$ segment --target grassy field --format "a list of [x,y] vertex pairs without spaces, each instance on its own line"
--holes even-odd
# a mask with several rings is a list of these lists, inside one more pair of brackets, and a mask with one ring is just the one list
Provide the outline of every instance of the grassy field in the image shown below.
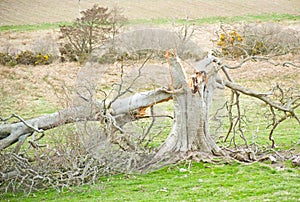
[[217,164],[197,163],[187,161],[187,162],[165,168],[161,170],[145,175],[138,174],[122,175],[117,175],[101,178],[97,184],[88,186],[78,187],[73,187],[60,192],[53,190],[42,191],[25,196],[21,194],[15,196],[8,194],[5,199],[8,201],[76,201],[275,201],[299,201],[300,197],[299,185],[300,181],[300,170],[295,168],[288,167],[283,169],[257,163],[247,165],[238,163],[226,164],[221,163]]
[[[267,160],[262,163],[254,163],[248,164],[233,162],[228,163],[223,160],[216,164],[206,163],[200,163],[188,161],[175,165],[169,166],[157,171],[147,174],[123,174],[108,176],[100,178],[96,184],[78,187],[69,187],[59,191],[53,189],[36,192],[30,194],[18,193],[15,194],[9,193],[2,196],[2,201],[299,201],[300,197],[299,185],[300,181],[300,172],[299,168],[291,166],[291,161],[280,161],[274,164]],[[267,123],[264,118],[264,112],[267,108],[257,101],[242,96],[243,105],[246,109],[249,125],[245,127],[247,140],[249,144],[256,143],[260,149],[271,147],[268,138],[268,130],[264,128]],[[289,120],[277,129],[274,135],[277,147],[275,150],[267,150],[266,155],[270,154],[276,156],[276,152],[283,155],[289,156],[300,152],[299,135],[299,127],[295,121]],[[35,110],[26,112],[25,117],[35,116],[42,112],[47,113],[52,112],[46,110],[51,110],[55,111],[55,107],[49,107],[49,103],[41,97],[36,100],[36,107],[26,106]],[[254,83],[247,80],[241,79],[237,82],[247,85]],[[236,140],[238,144],[244,143],[238,136]],[[6,106],[14,106],[7,100]],[[71,132],[63,129],[59,133]],[[262,83],[255,83],[259,86],[265,83],[261,80]],[[54,135],[55,131],[45,134]],[[225,122],[223,134],[227,128]],[[275,74],[273,80],[279,75]],[[253,139],[253,132],[255,132],[255,138]],[[220,144],[229,144],[220,142]]]
[[[0,201],[275,201],[300,201],[300,167],[293,167],[290,160],[279,161],[273,165],[268,159],[262,163],[240,163],[216,158],[217,164],[209,163],[185,161],[175,165],[168,166],[160,170],[146,174],[119,174],[101,177],[96,184],[77,187],[68,187],[62,190],[49,189],[28,194],[24,193],[11,193],[0,195]],[[0,115],[5,117],[12,113],[16,112],[26,119],[44,114],[51,113],[68,105],[68,89],[74,88],[80,67],[75,63],[55,64],[47,66],[26,66],[6,67],[0,66]],[[295,0],[286,2],[281,0],[282,7],[277,6],[270,1],[260,1],[261,9],[254,10],[249,3],[241,11],[240,1],[232,0],[223,7],[228,10],[232,9],[236,12],[215,15],[222,12],[222,1],[211,1],[206,5],[218,7],[210,14],[208,7],[200,7],[207,12],[199,14],[199,4],[207,1],[190,1],[195,4],[188,6],[197,8],[190,15],[195,18],[190,23],[201,25],[221,22],[225,23],[246,22],[290,22],[299,24],[299,1]],[[249,124],[244,127],[249,144],[255,143],[269,155],[283,155],[287,157],[300,154],[300,147],[299,126],[295,120],[288,120],[278,127],[274,134],[277,149],[269,149],[270,145],[268,138],[269,129],[265,128],[268,123],[264,117],[267,107],[261,102],[242,96],[243,105]],[[52,9],[62,1],[55,0],[49,3],[49,7],[43,7],[44,1],[35,1],[41,4],[34,4],[43,8],[36,13],[24,16],[24,21],[19,21],[18,15],[12,15],[14,6],[10,6],[10,1],[6,0],[0,2],[0,7],[9,12],[0,14],[0,34],[12,33],[18,36],[31,36],[38,37],[41,30],[56,29],[62,24],[68,24],[73,17],[78,5],[73,2],[67,2],[73,12],[65,11],[65,15],[57,15],[56,11],[47,13],[47,9]],[[252,63],[242,70],[232,71],[233,78],[239,83],[252,88],[264,91],[270,90],[266,84],[270,85],[277,82],[289,85],[294,85],[294,89],[300,89],[300,68],[289,68],[270,67],[263,63]],[[157,5],[150,7],[148,2],[140,6],[140,1],[122,1],[126,14],[130,13],[128,26],[134,26],[138,24],[156,25],[163,26],[175,22],[179,24],[183,22],[184,15],[179,13],[175,20],[169,17],[179,11],[174,7],[167,9],[164,15],[150,17],[158,7],[165,7],[171,1],[158,1]],[[229,124],[225,121],[223,129],[218,132],[222,137],[216,137],[219,144],[227,146],[230,144],[221,142]],[[30,4],[18,0],[20,13],[28,11]],[[147,10],[139,17],[136,11],[148,6]],[[82,8],[92,5],[95,1],[84,1]],[[177,1],[179,7],[184,5],[185,1]],[[237,136],[236,143],[243,144],[242,140]],[[61,129],[61,134],[73,131]],[[55,130],[46,133],[54,136]],[[45,13],[45,17],[41,20],[41,13]],[[256,77],[249,77],[255,73]],[[58,10],[62,13],[61,6]],[[296,55],[293,59],[300,57]],[[109,4],[109,0],[104,2]],[[230,6],[230,2],[235,6]],[[21,39],[21,43],[26,43]]]
[[[199,25],[211,24],[218,23],[222,22],[227,24],[241,22],[255,22],[259,21],[262,22],[291,21],[295,21],[300,19],[300,15],[286,14],[277,14],[274,13],[270,14],[248,15],[226,17],[221,16],[217,17],[216,16],[212,17],[205,17],[201,18],[193,19],[189,21],[190,24]],[[0,32],[9,31],[36,31],[41,30],[56,29],[63,25],[70,25],[72,22],[55,22],[53,23],[27,24],[21,25],[6,25],[0,26]],[[172,23],[176,23],[178,25],[184,24],[187,20],[183,19],[159,18],[154,19],[132,19],[127,22],[127,26],[137,25],[141,24],[154,25],[167,25]]]

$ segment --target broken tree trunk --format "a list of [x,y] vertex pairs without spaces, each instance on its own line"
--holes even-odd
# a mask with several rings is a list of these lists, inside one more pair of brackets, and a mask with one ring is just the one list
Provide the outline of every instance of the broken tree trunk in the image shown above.
[[168,154],[181,152],[196,151],[211,154],[222,154],[220,149],[212,138],[209,132],[209,112],[213,94],[216,84],[217,72],[212,65],[204,65],[196,68],[196,72],[205,72],[208,77],[207,83],[203,80],[198,83],[198,87],[203,85],[203,88],[199,88],[197,92],[193,92],[188,85],[184,70],[176,57],[170,57],[170,64],[172,72],[173,84],[174,89],[178,89],[172,94],[173,98],[175,114],[172,130],[164,143],[160,148],[156,155],[156,158],[162,158]]

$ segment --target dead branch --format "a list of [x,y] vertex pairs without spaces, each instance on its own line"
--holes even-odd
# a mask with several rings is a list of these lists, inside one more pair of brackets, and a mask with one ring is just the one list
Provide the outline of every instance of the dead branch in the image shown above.
[[53,163],[58,163],[53,156],[49,156],[45,159],[44,165],[35,164],[31,164],[27,159],[15,154],[11,153],[0,154],[3,161],[0,165],[9,168],[14,168],[14,170],[2,170],[0,173],[1,174],[0,179],[1,185],[0,189],[2,193],[6,193],[9,191],[23,191],[28,194],[39,189],[50,188],[54,188],[60,191],[71,186],[76,185],[80,185],[84,184],[88,182],[93,182],[98,179],[100,173],[105,173],[105,169],[100,162],[93,158],[87,154],[83,154],[80,156],[76,156],[76,159],[72,156],[67,157],[65,163],[56,169],[50,169],[46,165],[50,166]]
[[[52,114],[46,115],[28,120],[26,120],[26,124],[24,122],[12,123],[11,124],[7,123],[0,125],[0,150],[2,150],[17,142],[19,138],[23,135],[34,132],[35,130],[39,131],[43,131],[54,128],[61,125],[78,122],[85,121],[98,121],[104,117],[97,116],[103,109],[102,101],[97,101],[89,103],[80,106],[62,110]],[[135,110],[142,107],[147,107],[155,104],[161,102],[169,100],[172,96],[168,93],[167,93],[162,89],[157,89],[159,90],[150,91],[142,93],[138,93],[131,96],[123,99],[119,99],[112,103],[111,107],[108,111],[112,117],[116,117],[122,114],[130,114],[130,111]],[[37,126],[35,127],[29,127],[31,126]],[[115,123],[114,121],[111,123]]]
[[[237,90],[233,89],[231,89],[231,98],[229,104],[227,104],[227,108],[230,125],[227,133],[224,139],[224,142],[226,142],[231,132],[233,131],[233,135],[231,139],[230,143],[233,142],[236,148],[235,137],[236,126],[238,126],[238,130],[240,134],[240,136],[244,142],[247,148],[248,146],[248,144],[246,139],[244,135],[244,130],[243,132],[242,126],[243,118],[241,114],[240,99],[239,101],[240,94]],[[234,82],[224,65],[221,65],[221,69],[225,75],[229,82]],[[233,106],[236,106],[237,111],[237,115],[235,123],[234,124],[234,120],[232,112]],[[223,81],[222,80],[222,85],[227,85],[223,83]],[[218,63],[221,64],[221,62]],[[235,101],[234,99],[235,97]]]
[[[262,93],[252,90],[248,89],[244,87],[229,81],[223,81],[226,87],[230,88],[233,92],[239,92],[246,95],[257,98],[267,104],[270,108],[270,110],[272,114],[272,122],[267,128],[271,126],[272,126],[271,130],[269,134],[269,139],[272,143],[271,147],[274,148],[275,146],[275,141],[272,135],[273,135],[274,130],[276,129],[279,124],[291,117],[296,119],[299,124],[300,124],[300,120],[298,116],[295,112],[295,109],[300,106],[297,102],[300,98],[300,96],[296,96],[295,98],[291,99],[291,98],[286,102],[284,102],[284,96],[285,96],[283,91],[280,87],[279,89],[280,93],[280,102],[278,103],[269,98],[272,94],[272,92],[270,93]],[[233,120],[231,111],[232,109],[233,101],[231,101],[231,103],[228,108],[230,125],[229,129],[225,138],[224,141],[226,141],[229,135],[236,124],[233,124]],[[274,109],[284,112],[284,116],[279,119],[278,120],[275,112]],[[240,117],[240,111],[238,106],[238,115],[236,116]],[[238,103],[238,98],[235,103],[235,105],[239,106]],[[243,136],[244,135],[241,136],[244,141],[246,140]],[[232,96],[231,100],[233,100],[233,93]],[[240,128],[240,121],[239,123],[239,130]],[[241,130],[240,129],[240,133],[243,134]]]
[[[184,23],[184,25],[180,26],[175,32],[179,39],[183,42],[190,40],[192,36],[193,36],[196,29],[194,26],[190,25],[188,16],[186,16]],[[175,24],[173,24],[173,25],[176,29]]]
[[[285,120],[290,117],[295,118],[300,125],[300,120],[298,116],[294,110],[300,106],[299,102],[297,105],[298,100],[300,100],[300,96],[298,95],[294,96],[290,95],[286,95],[281,87],[277,84],[275,88],[270,92],[264,93],[258,92],[254,90],[248,89],[235,83],[226,69],[236,69],[242,67],[246,63],[250,61],[263,61],[271,64],[275,66],[288,66],[298,67],[298,65],[290,62],[277,63],[270,61],[270,57],[264,57],[252,56],[245,59],[238,64],[233,66],[229,66],[220,62],[219,66],[218,68],[222,70],[226,77],[227,81],[216,81],[232,90],[231,100],[228,104],[227,107],[229,118],[230,125],[226,136],[224,140],[225,142],[233,130],[233,136],[231,140],[234,142],[235,135],[235,127],[237,124],[242,138],[247,146],[246,140],[243,136],[243,132],[241,129],[241,118],[239,102],[239,97],[240,93],[249,96],[254,97],[262,101],[267,104],[270,108],[271,113],[272,117],[272,123],[268,127],[272,126],[271,130],[269,134],[269,139],[272,143],[272,149],[275,145],[275,141],[272,135],[277,126]],[[232,112],[233,105],[237,107],[237,115],[235,123]],[[278,119],[274,109],[284,112],[284,116]],[[276,100],[272,99],[277,89],[279,96],[276,97]],[[275,101],[279,98],[279,102]],[[234,97],[237,99],[234,101]]]
[[110,101],[107,107],[108,108],[110,108],[113,103],[118,99],[126,93],[131,91],[130,90],[136,81],[141,75],[141,71],[142,69],[152,56],[152,54],[150,54],[144,61],[138,70],[138,74],[132,81],[128,87],[124,90],[122,90],[123,84],[123,66],[122,64],[121,71],[121,81],[119,85],[118,83],[118,91],[117,89],[118,93],[117,96],[115,96],[113,100]]
[[250,61],[263,61],[275,66],[291,66],[299,68],[300,66],[299,64],[295,64],[291,62],[287,62],[276,63],[272,61],[270,61],[270,57],[253,56],[249,56],[236,65],[232,66],[230,66],[226,64],[222,64],[221,67],[221,68],[223,67],[229,69],[236,69],[240,68],[245,64]]
[[228,81],[224,81],[225,86],[233,90],[235,90],[249,96],[257,98],[262,101],[276,109],[281,111],[290,113],[297,121],[300,125],[300,120],[296,114],[295,113],[295,108],[290,107],[281,105],[276,103],[268,98],[269,93],[262,93],[252,90],[246,88],[237,84]]

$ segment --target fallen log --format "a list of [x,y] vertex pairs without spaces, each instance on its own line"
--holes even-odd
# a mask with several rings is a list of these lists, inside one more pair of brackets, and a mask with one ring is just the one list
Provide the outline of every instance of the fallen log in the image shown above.
[[137,93],[129,97],[121,99],[117,99],[111,104],[109,109],[105,109],[105,101],[97,101],[89,102],[80,106],[76,106],[71,108],[61,110],[57,112],[50,114],[45,115],[35,118],[27,120],[24,120],[16,115],[12,115],[19,118],[21,122],[13,123],[5,123],[0,125],[0,151],[14,144],[24,135],[32,134],[33,132],[37,132],[42,133],[47,130],[66,124],[84,121],[100,121],[105,116],[102,116],[104,112],[112,117],[119,117],[123,119],[125,118],[119,115],[123,115],[130,116],[131,112],[140,108],[151,106],[161,102],[166,101],[172,98],[172,95],[163,89],[155,90],[141,93]]

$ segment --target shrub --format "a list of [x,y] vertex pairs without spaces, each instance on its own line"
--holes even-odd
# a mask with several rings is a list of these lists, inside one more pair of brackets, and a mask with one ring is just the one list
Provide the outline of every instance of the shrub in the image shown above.
[[229,26],[222,26],[220,32],[218,32],[218,39],[216,42],[217,47],[220,49],[220,53],[222,56],[234,58],[251,56],[258,55],[277,55],[291,53],[296,53],[299,49],[300,42],[298,34],[295,30],[290,29],[286,29],[278,25],[266,23],[262,24],[251,24],[245,25],[239,28],[234,29]]
[[50,54],[43,54],[39,53],[35,55],[35,60],[34,65],[47,65],[51,63],[53,61],[51,60],[52,58]]
[[51,63],[52,62],[50,54],[43,54],[39,53],[35,54],[32,52],[28,50],[22,52],[16,56],[16,60],[18,64],[33,65],[46,65]]
[[267,23],[257,25],[253,24],[245,25],[242,29],[245,40],[244,43],[247,48],[247,52],[253,55],[268,55],[272,54],[275,55],[291,53],[296,53],[299,49],[300,41],[299,37],[299,33],[295,30],[286,28],[282,26],[274,24]]
[[0,64],[5,65],[13,66],[17,64],[32,65],[47,65],[51,63],[52,63],[53,60],[51,54],[49,54],[33,53],[32,51],[26,50],[27,51],[23,51],[15,56],[11,55],[7,53],[1,53],[0,51]]
[[35,60],[34,62],[34,53],[28,50],[24,51],[23,51],[15,57],[16,60],[18,64],[22,64],[27,65],[34,64]]
[[67,26],[65,25],[60,27],[60,31],[62,35],[61,38],[64,39],[59,50],[62,57],[62,61],[64,61],[66,56],[66,58],[71,61],[84,61],[94,48],[98,47],[103,45],[105,41],[109,39],[113,39],[119,31],[126,19],[126,18],[121,15],[116,8],[111,11],[108,10],[108,8],[100,7],[95,4],[92,8],[81,12],[82,16],[81,18],[77,18],[73,25]]
[[12,66],[16,65],[16,61],[14,57],[11,55],[7,53],[4,53],[0,52],[0,64],[3,65],[8,66]]
[[244,55],[244,50],[242,46],[243,37],[235,30],[231,30],[233,31],[229,31],[229,33],[225,32],[222,32],[219,37],[217,44],[221,49],[222,54],[226,56],[230,55],[230,56],[234,57],[238,57],[242,55]]

